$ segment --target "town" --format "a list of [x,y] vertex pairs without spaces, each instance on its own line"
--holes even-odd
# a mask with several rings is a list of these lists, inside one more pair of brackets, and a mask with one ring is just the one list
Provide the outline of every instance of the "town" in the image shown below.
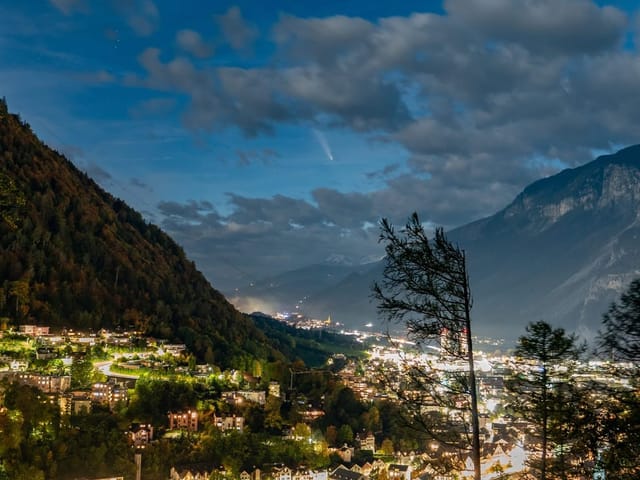
[[[20,386],[39,392],[36,399],[58,410],[46,420],[68,425],[99,412],[116,417],[132,458],[136,458],[136,478],[144,478],[143,461],[162,444],[175,454],[177,445],[202,448],[207,441],[218,446],[243,443],[249,434],[260,432],[262,445],[253,451],[245,444],[235,455],[208,459],[164,458],[167,469],[152,478],[188,479],[295,480],[409,480],[413,478],[444,480],[472,478],[473,464],[468,452],[411,431],[410,427],[401,423],[399,391],[409,389],[406,378],[412,368],[454,372],[459,368],[434,346],[426,352],[417,350],[410,342],[370,333],[342,332],[357,337],[363,348],[362,355],[351,358],[341,354],[334,355],[320,368],[309,368],[302,364],[276,368],[254,365],[251,371],[221,370],[214,365],[199,364],[185,346],[146,337],[135,331],[111,332],[50,331],[47,326],[21,325],[16,329],[5,329],[0,340],[0,373],[3,402],[0,417],[7,416],[12,407],[9,400]],[[509,414],[505,383],[517,366],[519,360],[486,341],[477,343],[495,349],[490,351],[475,350],[480,406],[483,478],[490,479],[526,472],[530,461],[540,452],[532,423]],[[610,374],[613,366],[596,360],[577,363],[573,376],[583,383],[595,382],[627,388],[628,382]],[[326,328],[332,322],[303,320],[298,328]],[[45,437],[47,428],[58,428],[41,420],[32,427]],[[422,410],[443,412],[444,406],[420,404]],[[99,478],[86,471],[85,478]]]

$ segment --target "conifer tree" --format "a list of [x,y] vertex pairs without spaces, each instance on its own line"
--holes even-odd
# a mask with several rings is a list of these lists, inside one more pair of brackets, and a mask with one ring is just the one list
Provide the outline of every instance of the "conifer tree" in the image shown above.
[[607,392],[607,401],[597,419],[589,425],[591,431],[596,428],[600,468],[608,477],[623,480],[640,478],[640,406],[640,310],[640,278],[633,280],[617,302],[613,303],[603,317],[602,328],[598,337],[598,352],[603,359],[613,361],[609,364],[610,374],[618,381],[599,388]]
[[603,356],[615,360],[639,363],[640,359],[640,278],[633,280],[626,292],[622,294],[620,300],[612,304],[607,312],[603,317],[603,329],[599,334],[600,351]]
[[[545,480],[556,477],[551,470],[566,470],[564,450],[568,443],[570,419],[575,403],[576,386],[572,379],[573,366],[585,348],[578,345],[576,335],[568,335],[563,328],[554,328],[545,321],[537,321],[529,324],[526,328],[526,335],[520,337],[514,354],[519,361],[512,376],[506,383],[507,388],[513,395],[510,404],[511,410],[531,423],[536,427],[535,436],[538,440],[540,457],[530,462],[530,468],[539,473],[538,480]],[[548,452],[555,448],[558,454],[552,461]]]

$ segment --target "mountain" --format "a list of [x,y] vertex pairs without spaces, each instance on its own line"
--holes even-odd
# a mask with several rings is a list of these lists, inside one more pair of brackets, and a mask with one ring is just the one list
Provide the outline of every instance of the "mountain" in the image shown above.
[[[542,319],[588,337],[594,335],[609,304],[619,296],[633,278],[640,276],[640,144],[600,157],[580,167],[566,170],[531,184],[505,208],[493,215],[448,232],[448,237],[466,251],[474,302],[472,314],[476,334],[513,340],[523,333],[527,323]],[[345,275],[333,285],[314,289],[307,285],[307,299],[304,311],[321,319],[330,314],[333,319],[358,328],[376,319],[375,305],[369,299],[371,283],[381,278],[385,263],[379,262],[366,270]],[[304,289],[301,282],[296,289]]]
[[326,289],[332,292],[336,285],[353,275],[361,275],[369,269],[371,265],[352,265],[346,262],[334,262],[335,257],[331,257],[327,262],[311,265],[276,275],[254,282],[235,292],[236,296],[230,299],[242,311],[292,312],[299,308],[306,312],[306,304],[311,295],[315,296]]
[[202,359],[226,367],[246,364],[255,358],[274,360],[285,359],[262,331],[257,328],[251,318],[238,312],[220,293],[213,288],[176,243],[158,228],[144,221],[140,214],[106,192],[65,158],[42,143],[19,117],[8,112],[6,101],[0,102],[0,318],[4,324],[38,323],[59,327],[97,330],[101,328],[135,328],[149,335],[184,343]]
[[578,168],[566,170],[528,186],[510,205],[495,215],[451,232],[450,237],[468,250],[469,268],[474,280],[472,286],[476,300],[475,313],[480,320],[488,323],[494,320],[508,333],[513,334],[515,326],[520,333],[527,322],[542,319],[574,331],[581,331],[587,336],[595,333],[608,306],[640,272],[640,146],[631,146],[611,155],[606,155]]

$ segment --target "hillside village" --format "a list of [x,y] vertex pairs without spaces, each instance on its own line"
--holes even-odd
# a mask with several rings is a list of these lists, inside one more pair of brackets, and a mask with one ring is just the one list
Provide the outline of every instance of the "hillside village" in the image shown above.
[[[147,416],[145,422],[130,422],[121,430],[129,445],[131,459],[138,453],[142,458],[160,442],[194,441],[215,431],[230,438],[260,429],[270,432],[268,436],[307,448],[303,463],[296,463],[290,455],[263,465],[255,464],[246,469],[246,458],[235,464],[174,464],[161,478],[182,479],[301,480],[410,480],[414,478],[445,480],[472,478],[474,466],[468,453],[411,435],[408,429],[400,427],[393,433],[378,419],[369,422],[369,429],[354,431],[348,423],[321,428],[323,416],[329,414],[324,395],[329,395],[327,377],[338,385],[344,402],[353,402],[363,415],[380,415],[381,402],[395,403],[393,392],[385,389],[378,379],[381,371],[400,379],[406,361],[416,364],[427,361],[424,354],[406,352],[396,345],[371,344],[362,360],[336,355],[328,363],[334,369],[291,369],[278,381],[235,370],[223,371],[213,365],[197,364],[184,345],[171,344],[131,332],[111,332],[104,330],[94,333],[71,331],[51,332],[47,326],[21,325],[15,330],[5,330],[0,341],[0,376],[5,391],[12,382],[37,389],[41,400],[59,409],[57,417],[61,423],[72,424],[75,419],[102,411],[126,420],[127,408],[140,400],[140,386],[148,379],[168,384],[199,385],[209,392],[177,405],[159,405],[167,410]],[[505,413],[505,380],[515,365],[515,359],[507,355],[481,353],[477,355],[481,410],[483,478],[492,479],[508,474],[526,474],[528,462],[538,453],[533,425]],[[581,363],[579,374],[584,381],[614,382],[614,378],[605,375],[602,363]],[[303,386],[305,377],[311,377],[323,391],[315,392]],[[315,466],[304,463],[313,457]],[[96,478],[88,471],[83,474],[88,478]],[[429,361],[446,361],[431,356]]]

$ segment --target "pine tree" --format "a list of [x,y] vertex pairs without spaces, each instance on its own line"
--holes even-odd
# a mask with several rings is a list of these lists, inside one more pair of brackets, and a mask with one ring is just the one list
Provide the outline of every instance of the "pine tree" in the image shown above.
[[628,288],[621,296],[618,302],[613,303],[603,317],[603,328],[599,335],[599,354],[604,359],[614,361],[609,364],[612,376],[618,381],[609,385],[599,387],[608,394],[607,402],[602,409],[604,413],[598,417],[599,422],[590,422],[597,427],[600,469],[610,478],[625,479],[635,479],[640,477],[640,409],[640,318],[640,277],[631,282]]
[[[569,436],[568,428],[576,397],[576,386],[572,379],[573,368],[584,348],[578,345],[576,337],[565,333],[563,328],[554,328],[543,320],[528,324],[526,330],[527,334],[519,338],[515,353],[516,357],[519,361],[516,369],[506,383],[507,388],[513,395],[509,406],[513,412],[533,424],[536,428],[535,436],[538,440],[540,455],[539,459],[530,462],[530,468],[539,473],[540,480],[557,477],[551,474],[551,470],[560,470],[562,479],[562,471],[566,469],[565,452]],[[549,454],[554,449],[558,452],[552,461]]]

